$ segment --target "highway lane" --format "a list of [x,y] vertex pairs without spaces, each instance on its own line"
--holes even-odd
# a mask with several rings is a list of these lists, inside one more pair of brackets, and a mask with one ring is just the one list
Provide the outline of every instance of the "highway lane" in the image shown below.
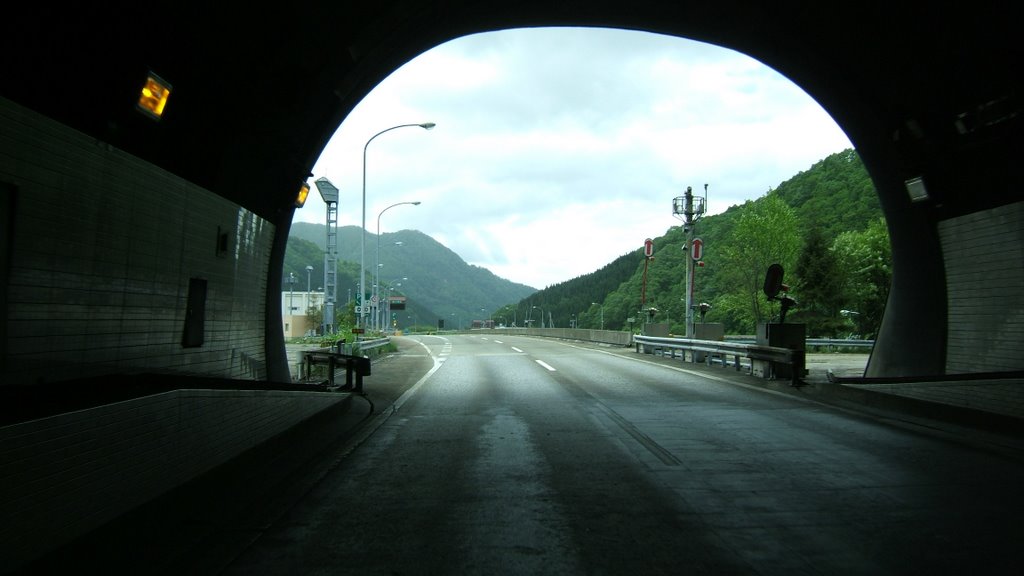
[[227,573],[512,574],[732,573],[795,574],[1005,573],[1021,561],[1024,466],[1018,461],[844,411],[730,383],[727,374],[712,376],[555,341],[485,334],[418,337],[435,368],[396,402],[396,410],[301,501],[228,568]]

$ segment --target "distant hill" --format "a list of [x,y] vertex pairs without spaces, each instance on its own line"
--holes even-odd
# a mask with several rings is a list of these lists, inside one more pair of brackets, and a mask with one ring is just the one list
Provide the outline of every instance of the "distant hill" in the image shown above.
[[[446,326],[467,325],[471,320],[487,318],[498,308],[524,299],[537,289],[501,278],[484,268],[468,264],[458,255],[429,236],[419,231],[402,230],[380,235],[380,278],[382,286],[391,286],[397,293],[407,296],[407,309],[404,313],[420,324],[436,325],[439,319],[445,319]],[[282,290],[288,290],[289,272],[299,279],[297,287],[305,289],[307,282],[306,266],[314,266],[310,275],[313,289],[323,285],[323,253],[326,242],[326,225],[297,222],[292,224],[285,259]],[[358,291],[361,250],[360,227],[345,226],[338,229],[339,262],[337,284],[339,302],[347,302],[350,292],[354,298]],[[368,292],[376,280],[373,273],[377,263],[378,236],[367,232],[365,244],[366,284]]]
[[[848,149],[829,156],[765,193],[782,199],[797,215],[802,235],[815,226],[828,246],[843,232],[865,230],[872,221],[882,218],[877,192],[855,150]],[[629,329],[629,318],[635,318],[640,307],[643,269],[642,246],[622,256],[599,270],[543,289],[499,313],[504,316],[522,319],[535,308],[543,309],[545,321],[553,320],[556,327],[567,327],[574,323],[582,327],[598,327],[603,309],[604,327],[612,329]],[[647,305],[663,310],[682,309],[684,272],[681,248],[685,238],[679,225],[654,238],[656,250],[646,294]],[[722,254],[733,241],[732,234],[738,217],[756,201],[749,201],[743,205],[733,206],[722,213],[702,219],[696,228],[707,249]],[[701,270],[703,292],[699,297],[711,301],[720,294],[719,269],[712,266]],[[683,312],[674,315],[681,319]]]

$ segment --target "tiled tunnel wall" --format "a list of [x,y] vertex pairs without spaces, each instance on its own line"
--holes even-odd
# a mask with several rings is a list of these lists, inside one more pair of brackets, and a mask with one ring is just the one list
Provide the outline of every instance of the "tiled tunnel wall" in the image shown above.
[[[1,353],[3,385],[33,384],[135,371],[164,371],[233,378],[265,378],[264,326],[267,274],[274,226],[242,208],[110,146],[0,99],[0,188],[4,233],[3,247],[7,262],[5,339]],[[196,339],[184,346],[190,284],[206,287],[203,313]]]
[[[77,380],[142,372],[236,379],[265,380],[265,298],[274,227],[252,213],[186,181],[0,97],[0,308],[5,312],[0,335],[0,387],[26,386],[44,392],[74,386]],[[243,452],[344,399],[337,394],[310,392],[184,389],[0,426],[0,573],[53,548]],[[194,386],[203,378],[189,378],[187,384]]]
[[983,211],[940,222],[939,227],[946,273],[949,323],[946,369],[947,373],[968,373],[1014,371],[1024,370],[1024,285],[1024,201]]

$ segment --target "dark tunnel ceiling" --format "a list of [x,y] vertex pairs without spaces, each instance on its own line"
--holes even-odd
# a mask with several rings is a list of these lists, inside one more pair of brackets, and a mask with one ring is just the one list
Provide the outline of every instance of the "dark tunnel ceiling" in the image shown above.
[[[541,25],[615,27],[669,34],[716,44],[746,53],[786,75],[818,101],[838,121],[859,151],[899,138],[909,141],[896,161],[909,169],[952,160],[941,151],[974,146],[979,150],[971,158],[994,152],[985,145],[1001,134],[983,130],[966,142],[957,133],[958,118],[972,128],[987,126],[992,118],[1018,108],[1021,47],[1013,39],[1015,22],[997,3],[974,2],[968,11],[951,2],[860,3],[852,6],[829,3],[664,2],[659,0],[496,3],[453,0],[445,2],[293,3],[236,12],[203,4],[173,4],[158,14],[142,4],[22,7],[12,10],[4,24],[2,95],[236,201],[271,220],[290,211],[291,197],[346,114],[381,80],[410,59],[450,39],[476,32]],[[174,85],[173,100],[163,121],[155,123],[134,112],[134,98],[148,70],[156,71]]]

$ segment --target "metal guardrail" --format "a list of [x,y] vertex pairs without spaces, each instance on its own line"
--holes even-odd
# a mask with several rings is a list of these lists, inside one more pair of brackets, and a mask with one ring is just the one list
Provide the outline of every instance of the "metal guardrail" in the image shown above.
[[375,339],[352,342],[339,341],[332,347],[306,351],[302,352],[302,361],[299,367],[301,381],[309,381],[313,379],[312,370],[313,366],[325,366],[327,384],[330,389],[335,387],[335,371],[345,369],[346,383],[342,390],[352,389],[359,393],[363,392],[363,377],[371,374],[371,357],[364,355],[367,351],[388,345],[391,341],[389,336]]
[[[838,347],[873,348],[875,340],[855,339],[817,338],[808,338],[804,340],[807,346],[824,347]],[[726,335],[725,340],[729,342],[740,343],[755,343],[757,339],[753,336],[732,336]]]
[[[330,389],[335,388],[335,372],[344,367],[346,375],[346,383],[342,390],[353,390],[359,393],[363,392],[363,377],[371,374],[371,363],[369,358],[365,356],[355,356],[345,353],[321,351],[305,351],[303,355],[303,371],[302,378],[309,381],[312,377],[312,368],[319,365],[326,367],[327,385]],[[353,375],[355,380],[353,385]]]
[[391,341],[390,337],[383,337],[379,338],[370,340],[360,340],[356,343],[359,347],[363,351],[387,345]]
[[[666,350],[681,351],[685,361],[685,352],[690,351],[692,360],[696,361],[696,352],[704,352],[704,362],[710,365],[712,358],[716,356],[723,358],[732,356],[736,371],[741,370],[740,357],[768,362],[770,368],[774,370],[773,363],[788,366],[793,385],[800,385],[800,379],[805,373],[805,351],[750,343],[702,340],[681,338],[653,337],[637,335],[633,338],[637,353],[644,352],[652,353],[657,350]],[[750,369],[753,373],[753,362]]]

